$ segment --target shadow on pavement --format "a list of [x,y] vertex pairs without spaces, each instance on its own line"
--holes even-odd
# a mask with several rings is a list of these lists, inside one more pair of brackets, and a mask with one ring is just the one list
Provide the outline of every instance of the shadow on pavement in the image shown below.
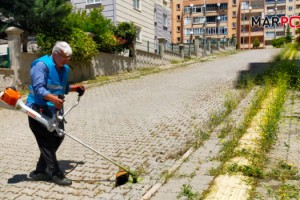
[[235,86],[237,88],[239,88],[241,83],[245,82],[246,81],[246,77],[249,76],[253,77],[260,74],[264,74],[262,73],[269,67],[270,63],[266,62],[253,62],[248,64],[248,68],[247,70],[243,70],[239,71],[239,72]]
[[67,174],[71,172],[79,165],[83,165],[85,163],[82,161],[78,161],[64,160],[60,160],[62,161],[58,161],[59,163],[60,168],[64,171],[68,171],[66,172],[64,173]]
[[6,183],[11,184],[15,184],[20,182],[29,181],[30,181],[30,180],[27,175],[28,174],[17,174],[19,175],[15,175],[11,178],[7,180],[9,181]]
[[[81,161],[77,162],[78,161],[70,161],[64,160],[62,161],[58,161],[59,163],[60,168],[64,171],[68,171],[64,173],[67,174],[71,172],[79,165],[83,165],[85,163]],[[26,174],[18,174],[16,175],[15,175],[11,178],[9,178],[7,183],[10,184],[15,184],[26,181],[32,181],[32,179],[28,178],[28,175]]]

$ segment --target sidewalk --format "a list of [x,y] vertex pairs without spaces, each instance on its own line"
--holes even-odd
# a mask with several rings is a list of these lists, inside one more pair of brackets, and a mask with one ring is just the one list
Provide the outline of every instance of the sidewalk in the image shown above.
[[[266,63],[278,50],[273,50],[258,50],[246,51],[228,56],[224,56],[209,62],[197,63],[171,70],[139,78],[130,78],[125,81],[117,81],[97,87],[88,88],[80,103],[67,117],[66,131],[113,159],[135,170],[141,170],[143,180],[136,184],[126,184],[120,187],[114,188],[115,174],[119,169],[84,147],[66,137],[58,153],[59,162],[69,178],[73,179],[73,184],[68,187],[62,187],[49,182],[33,182],[28,179],[28,173],[34,169],[39,153],[34,137],[31,133],[27,121],[27,116],[20,112],[1,110],[0,119],[1,134],[0,135],[0,199],[63,199],[67,199],[138,200],[160,182],[159,178],[175,165],[179,166],[177,161],[184,152],[187,159],[193,163],[183,162],[178,172],[174,168],[175,175],[171,176],[165,184],[161,183],[161,189],[168,187],[168,183],[173,182],[166,191],[180,190],[185,183],[187,193],[189,184],[197,186],[201,185],[198,191],[205,190],[213,179],[208,170],[220,164],[211,159],[217,154],[220,147],[220,141],[217,135],[217,131],[195,152],[186,150],[188,142],[196,138],[194,124],[199,125],[209,118],[211,112],[223,108],[225,95],[229,92],[239,92],[232,86],[238,75],[243,71],[247,70],[255,57],[255,62]],[[251,92],[232,116],[232,126],[237,126],[242,117],[243,110],[247,104],[247,99],[251,99]],[[72,93],[66,96],[66,109],[76,101],[77,95]],[[177,195],[169,196],[170,200],[177,199]],[[182,182],[172,179],[178,175]]]
[[[300,199],[300,133],[300,92],[293,91],[289,91],[286,100],[282,114],[282,118],[279,125],[278,139],[273,147],[267,155],[269,159],[265,166],[264,174],[276,173],[273,178],[259,179],[256,190],[249,186],[244,188],[240,180],[232,176],[223,176],[218,178],[221,180],[216,180],[214,176],[210,175],[212,170],[218,167],[221,164],[213,159],[218,155],[221,145],[224,141],[218,138],[218,130],[222,130],[222,125],[218,127],[208,140],[204,142],[203,146],[193,152],[189,157],[173,174],[161,187],[156,188],[156,192],[152,191],[147,193],[142,199],[160,200],[163,199],[169,200],[178,199],[199,199],[202,195],[207,196],[204,192],[210,188],[213,181],[219,182],[220,186],[218,193],[214,194],[213,198],[206,198],[204,199],[220,200],[224,199],[231,200],[239,200],[244,199],[251,194],[255,200],[292,199]],[[230,114],[229,118],[236,119],[236,127],[243,119],[238,117],[244,112],[245,107],[249,102],[253,94],[253,90],[240,104],[236,110]],[[232,191],[231,187],[236,187]]]

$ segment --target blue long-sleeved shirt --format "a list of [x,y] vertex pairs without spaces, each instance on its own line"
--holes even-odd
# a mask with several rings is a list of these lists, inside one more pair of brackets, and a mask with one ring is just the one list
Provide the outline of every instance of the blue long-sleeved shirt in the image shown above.
[[[31,68],[30,72],[31,80],[31,84],[33,88],[34,94],[43,98],[50,93],[47,89],[46,87],[47,85],[47,79],[49,72],[49,70],[46,65],[42,62],[38,62]],[[63,71],[61,70],[57,73],[59,73],[59,77],[63,77]],[[32,103],[26,102],[26,105],[32,108]],[[67,85],[66,90],[66,95],[69,91],[69,85]]]

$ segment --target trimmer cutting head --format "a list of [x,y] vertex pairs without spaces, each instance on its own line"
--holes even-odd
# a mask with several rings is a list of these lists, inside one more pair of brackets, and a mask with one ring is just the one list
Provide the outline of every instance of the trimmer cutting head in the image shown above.
[[121,169],[117,172],[116,177],[116,181],[115,186],[117,187],[125,184],[129,181],[129,177],[131,174],[132,182],[133,183],[137,183],[137,177],[136,172],[129,171],[131,172],[125,171],[126,170],[119,168]]
[[127,183],[129,179],[129,173],[122,169],[121,169],[117,172],[116,177],[116,181],[115,186],[117,187],[121,185],[123,185]]

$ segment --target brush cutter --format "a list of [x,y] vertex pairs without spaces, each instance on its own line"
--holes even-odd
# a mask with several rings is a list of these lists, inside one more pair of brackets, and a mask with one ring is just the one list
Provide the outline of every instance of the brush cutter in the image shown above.
[[[11,87],[0,93],[0,107],[7,109],[14,110],[19,110],[24,113],[43,124],[47,129],[47,130],[51,132],[56,131],[58,136],[63,136],[65,135],[89,149],[99,155],[113,164],[119,167],[119,170],[116,175],[116,187],[125,184],[129,179],[129,175],[131,175],[133,184],[137,182],[137,173],[128,169],[120,164],[114,161],[108,157],[86,144],[75,137],[67,133],[62,129],[59,128],[61,123],[66,123],[65,117],[73,108],[77,106],[80,100],[80,96],[78,96],[77,102],[67,111],[62,115],[59,114],[59,110],[53,118],[50,118],[42,114],[37,112],[25,105],[21,98],[21,94],[13,87]],[[63,96],[59,96],[59,98],[63,99]]]

